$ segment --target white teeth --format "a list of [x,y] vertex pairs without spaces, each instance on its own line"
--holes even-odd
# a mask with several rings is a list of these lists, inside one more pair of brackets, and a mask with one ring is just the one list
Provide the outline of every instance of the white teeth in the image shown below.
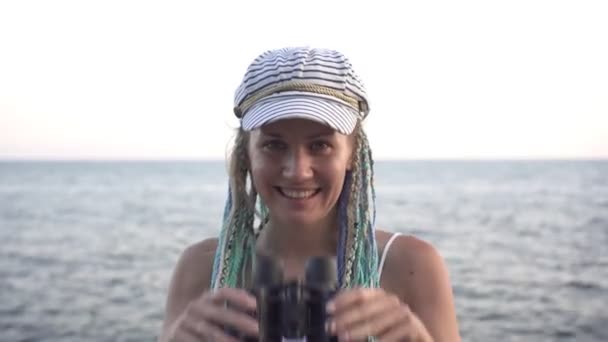
[[316,193],[316,190],[304,190],[306,191],[298,190],[289,190],[282,188],[282,193],[286,196],[290,198],[299,199],[304,199],[310,197]]

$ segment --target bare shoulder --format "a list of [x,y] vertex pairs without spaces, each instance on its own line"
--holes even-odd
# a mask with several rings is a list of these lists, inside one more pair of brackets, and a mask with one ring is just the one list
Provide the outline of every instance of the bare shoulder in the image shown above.
[[438,250],[434,246],[428,242],[419,238],[409,235],[400,235],[393,243],[391,258],[392,262],[406,266],[410,269],[408,276],[415,276],[417,271],[424,271],[417,274],[420,276],[435,272],[442,272],[447,271],[444,261]]
[[[384,289],[398,295],[420,318],[436,341],[460,341],[454,303],[453,293],[447,265],[440,253],[431,243],[416,237],[407,235],[401,235],[395,238],[388,252],[384,267],[382,283]],[[379,247],[382,245],[382,236],[377,234]]]
[[[428,242],[413,236],[401,234],[394,239],[386,257],[383,274],[389,284],[396,285],[401,289],[400,294],[410,297],[408,294],[412,292],[416,292],[417,287],[409,288],[415,284],[417,280],[428,280],[429,277],[435,277],[443,275],[447,276],[447,268],[443,259],[439,252],[433,245]],[[380,252],[384,251],[387,242],[393,234],[385,231],[379,230],[376,235]]]
[[182,313],[190,302],[209,289],[214,257],[218,242],[218,238],[210,238],[191,245],[184,249],[180,256],[174,269],[170,283],[166,302],[164,322],[163,324],[164,330]]
[[180,293],[193,294],[197,292],[200,293],[207,289],[209,286],[214,257],[218,242],[217,238],[211,238],[196,243],[189,246],[182,252],[175,268],[172,280],[172,287],[177,287]]
[[218,244],[218,239],[214,237],[215,238],[209,238],[198,242],[191,245],[186,248],[182,254],[181,259],[185,259],[186,262],[192,258],[197,259],[198,261],[200,257],[205,258],[209,256],[209,254],[214,255]]

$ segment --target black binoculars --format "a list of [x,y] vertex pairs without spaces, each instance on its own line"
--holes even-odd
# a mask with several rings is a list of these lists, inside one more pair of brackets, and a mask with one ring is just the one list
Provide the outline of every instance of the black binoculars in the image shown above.
[[305,268],[305,279],[301,281],[294,281],[284,282],[282,266],[277,260],[270,257],[257,254],[254,262],[253,287],[250,291],[257,299],[257,309],[255,315],[259,325],[260,338],[241,336],[239,340],[250,342],[280,342],[287,341],[328,342],[338,341],[336,336],[330,336],[326,326],[328,319],[326,311],[326,305],[336,292],[338,284],[335,259],[331,257],[312,257],[308,259]]

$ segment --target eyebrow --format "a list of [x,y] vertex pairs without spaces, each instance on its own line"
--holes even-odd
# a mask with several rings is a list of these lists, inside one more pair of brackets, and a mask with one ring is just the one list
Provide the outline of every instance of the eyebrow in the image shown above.
[[[330,131],[328,132],[316,133],[306,137],[308,139],[314,139],[324,137],[330,137],[334,135],[334,131]],[[283,138],[283,136],[279,133],[265,132],[261,133],[265,136],[276,138]]]

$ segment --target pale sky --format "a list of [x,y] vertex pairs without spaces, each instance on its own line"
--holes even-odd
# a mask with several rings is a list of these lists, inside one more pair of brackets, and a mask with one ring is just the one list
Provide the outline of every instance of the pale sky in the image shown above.
[[365,125],[376,157],[412,159],[441,158],[608,158],[608,1],[335,1],[22,1],[0,1],[0,158],[155,159],[223,158],[238,121],[232,115],[233,95],[249,62],[265,50],[287,46],[305,45],[337,49],[348,55],[367,87],[371,102],[371,113]]

